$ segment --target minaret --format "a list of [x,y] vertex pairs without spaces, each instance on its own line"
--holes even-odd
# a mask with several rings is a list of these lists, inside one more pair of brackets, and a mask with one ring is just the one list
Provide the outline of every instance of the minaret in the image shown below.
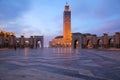
[[63,37],[66,43],[66,41],[69,41],[70,43],[71,39],[71,12],[69,8],[69,5],[66,3],[63,16]]

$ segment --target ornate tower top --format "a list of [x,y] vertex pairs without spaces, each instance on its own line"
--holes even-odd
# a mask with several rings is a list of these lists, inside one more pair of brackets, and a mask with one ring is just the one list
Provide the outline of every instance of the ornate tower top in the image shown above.
[[69,6],[67,2],[66,1],[65,10],[65,11],[69,11]]
[[68,5],[68,2],[66,0],[66,5]]

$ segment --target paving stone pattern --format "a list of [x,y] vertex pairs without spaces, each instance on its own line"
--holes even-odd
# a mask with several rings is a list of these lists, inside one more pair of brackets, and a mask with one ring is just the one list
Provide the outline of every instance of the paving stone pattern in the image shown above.
[[26,48],[24,49],[16,49],[18,50],[10,49],[1,49],[0,52],[0,80],[120,80],[120,50],[106,50],[88,49],[80,49],[82,50],[75,49],[77,50],[66,48],[52,48],[36,49],[32,49]]

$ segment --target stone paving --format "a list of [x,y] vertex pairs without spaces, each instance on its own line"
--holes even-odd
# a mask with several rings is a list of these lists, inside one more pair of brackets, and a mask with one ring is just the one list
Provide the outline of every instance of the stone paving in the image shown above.
[[36,49],[32,49],[27,48],[23,49],[17,49],[16,51],[13,49],[1,49],[0,52],[0,80],[120,80],[120,50],[106,50],[88,49],[74,50],[66,48],[52,48]]

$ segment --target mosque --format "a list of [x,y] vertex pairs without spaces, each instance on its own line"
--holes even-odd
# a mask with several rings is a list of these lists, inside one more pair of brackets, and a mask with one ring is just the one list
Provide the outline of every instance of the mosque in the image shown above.
[[68,4],[66,3],[63,15],[63,36],[58,36],[53,39],[51,39],[53,40],[49,42],[49,47],[65,47],[80,48],[120,48],[120,32],[116,32],[114,35],[110,36],[106,33],[103,33],[103,36],[98,37],[96,34],[92,34],[88,33],[84,34],[80,33],[71,33],[71,12]]

